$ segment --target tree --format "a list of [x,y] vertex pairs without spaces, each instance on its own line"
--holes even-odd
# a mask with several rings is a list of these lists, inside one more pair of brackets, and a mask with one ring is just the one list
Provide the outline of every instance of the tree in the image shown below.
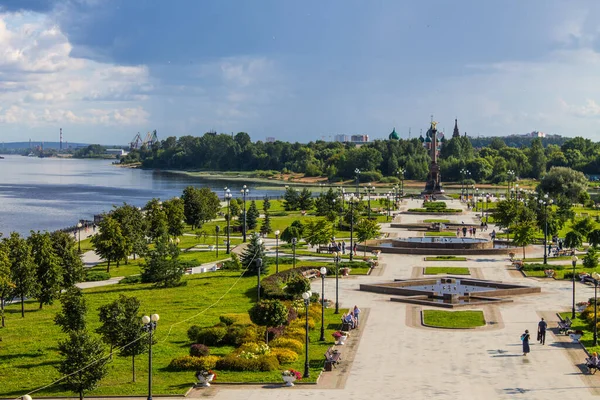
[[301,210],[308,211],[312,209],[313,207],[314,202],[312,197],[312,193],[306,188],[304,188],[300,193],[298,199],[298,205]]
[[18,233],[12,232],[8,238],[2,240],[8,250],[8,254],[11,272],[11,280],[14,285],[14,289],[12,295],[21,299],[21,314],[24,318],[24,304],[25,298],[35,294],[38,286],[36,280],[35,267],[31,255],[30,247],[27,241],[21,237]]
[[271,204],[268,196],[266,194],[263,201],[263,210],[266,215],[269,211],[271,207]]
[[[142,210],[137,207],[124,203],[122,207],[117,207],[110,212],[110,214],[118,223],[121,229],[122,234],[126,241],[127,255],[131,254],[143,256],[147,250],[146,234],[148,229],[147,220],[142,212]],[[125,262],[128,263],[128,257],[125,257]]]
[[230,206],[229,204],[231,216],[232,218],[236,218],[239,217],[241,210],[241,208],[237,199],[231,199],[230,202]]
[[255,201],[253,199],[247,212],[246,219],[247,228],[251,230],[255,229],[257,226],[259,215],[260,215]]
[[366,257],[366,241],[372,239],[376,238],[380,233],[380,227],[377,221],[366,218],[362,218],[355,225],[355,229],[358,242],[364,242],[364,254]]
[[61,294],[60,298],[62,307],[61,311],[55,315],[54,321],[56,325],[60,326],[63,332],[67,333],[86,330],[86,322],[85,318],[87,310],[86,302],[81,290],[75,286],[70,286],[65,292]]
[[583,258],[583,266],[586,268],[591,268],[595,269],[598,265],[598,254],[596,248],[592,246],[588,248],[588,250]]
[[142,267],[142,282],[149,282],[154,284],[159,287],[172,287],[178,285],[186,268],[179,263],[179,249],[176,244],[171,241],[167,235],[163,235],[155,240],[154,244],[155,248],[149,251],[149,254],[145,263]]
[[141,320],[141,315],[139,311],[140,303],[137,298],[120,295],[118,299],[99,308],[99,313],[100,321],[103,325],[96,331],[102,335],[104,341],[111,346],[111,354],[113,347],[120,347],[119,355],[124,356],[132,357],[132,381],[136,382],[135,373],[135,356],[141,354],[145,349],[145,342],[141,339],[143,335]]
[[546,171],[546,166],[547,160],[542,143],[541,138],[535,138],[531,143],[528,156],[531,167],[531,176],[536,179],[539,179]]
[[287,187],[284,196],[284,200],[283,204],[286,211],[297,211],[300,207],[299,201],[300,197],[299,193],[297,189],[291,187]]
[[595,229],[589,233],[587,237],[590,244],[591,245],[595,247],[599,247],[597,246],[600,245],[600,229]]
[[574,249],[575,249],[581,246],[583,242],[583,238],[582,236],[578,231],[572,230],[565,235],[565,239],[564,244],[567,248]]
[[518,211],[518,202],[511,200],[504,200],[496,203],[496,208],[493,214],[494,220],[499,227],[502,228],[507,229],[507,238],[508,236],[508,229],[517,221]]
[[59,342],[59,351],[63,359],[57,368],[60,373],[67,377],[61,382],[70,390],[79,394],[80,400],[82,400],[86,391],[90,391],[96,388],[98,383],[107,373],[107,359],[103,357],[104,350],[101,341],[91,337],[87,331],[78,331],[69,333],[69,339]]
[[285,292],[289,294],[293,299],[297,299],[301,297],[302,293],[304,293],[311,290],[311,284],[309,280],[301,274],[297,274],[296,276],[289,280],[286,284],[285,288]]
[[547,193],[554,198],[560,195],[565,196],[571,203],[576,202],[582,192],[586,191],[588,181],[583,173],[567,167],[552,167],[540,182],[537,190],[540,192]]
[[163,202],[163,208],[165,212],[167,219],[167,232],[171,237],[175,237],[183,235],[184,231],[184,220],[185,216],[184,211],[184,205],[183,200],[176,197],[174,198]]
[[287,243],[291,243],[294,237],[299,240],[303,237],[304,233],[304,224],[299,220],[294,220],[291,225],[284,229],[280,236],[282,240]]
[[530,244],[534,241],[537,228],[532,222],[522,222],[517,224],[514,228],[514,232],[513,243],[518,246],[521,246],[523,250],[523,259],[527,258],[526,257],[525,250],[526,246]]
[[11,266],[8,254],[8,250],[2,241],[0,244],[0,318],[1,322],[0,325],[3,329],[5,326],[5,319],[4,308],[6,299],[10,297],[11,292],[15,286],[12,280],[11,271],[10,266]]
[[245,270],[247,275],[257,275],[258,273],[256,259],[262,259],[262,265],[260,270],[262,275],[265,276],[268,274],[268,260],[265,256],[265,246],[258,234],[251,234],[249,240],[248,245],[241,255],[240,260]]
[[320,219],[314,220],[308,220],[304,227],[303,234],[304,239],[309,245],[313,246],[328,243],[331,239],[332,226],[330,222],[325,219]]
[[36,293],[36,297],[39,303],[39,307],[41,310],[44,304],[51,305],[58,296],[62,287],[62,273],[59,259],[54,252],[50,235],[48,232],[42,233],[32,231],[28,240],[31,249],[32,259],[36,272],[36,279],[38,287]]
[[261,226],[260,232],[264,234],[268,234],[272,232],[272,230],[270,222],[270,216],[269,212],[265,212],[265,217],[262,225]]
[[99,232],[91,237],[91,242],[95,249],[96,254],[107,261],[107,272],[110,272],[110,265],[111,261],[116,261],[118,268],[120,260],[127,256],[128,252],[128,249],[126,240],[117,221],[109,215],[105,215],[98,225]]
[[192,226],[192,228],[199,228],[206,222],[216,218],[217,214],[220,209],[220,201],[217,195],[208,188],[204,187],[200,189],[189,186],[184,189],[182,198],[184,205],[184,214],[186,222]]
[[51,234],[52,247],[58,259],[62,272],[62,287],[66,289],[74,285],[79,282],[83,281],[85,274],[83,263],[78,251],[76,242],[72,235],[61,231],[56,231]]
[[[287,322],[288,310],[282,302],[278,300],[262,300],[254,305],[249,311],[249,315],[252,322],[259,326],[272,327],[281,326]],[[268,345],[268,329],[266,331],[265,340]]]
[[154,198],[148,202],[144,208],[145,212],[145,217],[147,225],[147,233],[151,240],[156,240],[157,238],[168,234],[168,222],[166,213],[162,203],[159,199]]
[[589,216],[578,221],[573,225],[573,229],[577,231],[584,237],[588,236],[588,234],[594,230],[596,224],[594,220],[590,217]]

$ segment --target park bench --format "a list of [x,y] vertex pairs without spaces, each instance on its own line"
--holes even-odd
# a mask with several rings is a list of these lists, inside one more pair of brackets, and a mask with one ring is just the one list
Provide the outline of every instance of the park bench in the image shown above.
[[335,368],[338,363],[340,362],[341,358],[341,353],[332,346],[330,347],[329,347],[325,354],[325,363],[324,367],[325,371],[332,371],[332,368]]
[[329,253],[330,249],[329,250],[329,246],[323,245],[319,245],[317,249],[317,253]]
[[320,271],[312,269],[310,270],[305,271],[301,274],[306,278],[309,279],[313,279],[317,277]]
[[523,261],[521,260],[515,260],[512,262],[512,266],[517,269],[521,269],[523,266]]
[[572,324],[572,322],[569,317],[566,317],[564,321],[560,321],[558,322],[558,326],[559,332],[564,334],[566,335],[570,329]]
[[351,322],[346,322],[342,316],[341,321],[342,325],[341,326],[340,331],[345,332],[347,332],[353,329],[352,324]]
[[590,373],[591,374],[595,374],[598,369],[600,368],[600,359],[599,359],[594,362],[591,357],[587,357],[589,358],[586,358],[586,365]]

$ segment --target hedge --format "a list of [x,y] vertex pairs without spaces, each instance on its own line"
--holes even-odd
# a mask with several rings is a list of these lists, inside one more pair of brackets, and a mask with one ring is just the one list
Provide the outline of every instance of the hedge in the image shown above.
[[183,356],[175,358],[169,363],[168,369],[176,371],[199,370],[209,370],[215,368],[220,357],[208,355],[210,356],[197,357],[191,356]]
[[314,267],[306,266],[286,270],[269,276],[261,281],[261,294],[263,298],[285,300],[290,300],[294,297],[289,293],[285,292],[283,288],[287,282],[301,274],[305,271],[315,269]]
[[233,371],[274,371],[279,369],[279,362],[276,356],[272,355],[266,355],[258,356],[255,358],[243,358],[233,354],[227,356],[218,360],[215,367],[220,370]]

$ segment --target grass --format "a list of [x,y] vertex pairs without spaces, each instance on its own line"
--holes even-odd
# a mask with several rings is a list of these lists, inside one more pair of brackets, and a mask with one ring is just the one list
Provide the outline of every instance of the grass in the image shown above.
[[[217,323],[220,314],[246,312],[255,300],[256,277],[239,278],[239,272],[220,271],[215,273],[184,276],[186,286],[164,289],[158,289],[146,284],[108,286],[84,290],[84,295],[88,305],[87,322],[89,331],[94,332],[99,327],[98,308],[116,299],[121,294],[137,297],[141,303],[141,312],[145,314],[158,313],[161,318],[156,334],[157,344],[153,347],[154,377],[153,389],[157,395],[182,394],[194,383],[193,371],[173,372],[166,369],[172,358],[188,354],[189,343],[186,332],[191,325],[211,326]],[[60,308],[58,302],[39,311],[35,301],[26,302],[26,318],[20,319],[18,303],[7,306],[7,327],[1,330],[3,340],[0,352],[0,397],[18,397],[31,390],[50,383],[60,376],[55,368],[61,360],[57,350],[57,343],[66,337],[52,321]],[[94,396],[129,395],[142,396],[147,394],[147,354],[136,357],[137,383],[131,383],[131,359],[115,356],[109,366],[109,373],[100,383],[99,387],[87,395]],[[323,355],[327,348],[333,344],[332,332],[339,327],[339,316],[333,314],[333,310],[326,309],[326,342],[318,342],[320,324],[310,332],[311,343],[309,350],[311,378],[306,381],[315,382],[323,365]],[[217,371],[219,381],[244,382],[280,382],[280,371],[266,372],[239,372]],[[37,396],[73,396],[59,385],[55,385],[36,393]],[[298,361],[285,367],[303,371],[304,360],[301,356]],[[215,348],[213,354],[224,353],[231,349]],[[207,308],[232,288],[214,307]]]
[[424,273],[427,275],[441,274],[462,275],[469,275],[470,273],[469,268],[463,267],[426,267]]
[[485,320],[483,311],[450,311],[428,310],[423,310],[423,320],[424,324],[435,327],[459,329],[479,327],[480,326],[485,326]]
[[[576,313],[576,318],[572,320],[571,330],[579,330],[583,331],[583,335],[580,340],[590,354],[594,352],[600,352],[600,346],[593,346],[593,330],[589,330],[591,329],[584,319],[579,318],[580,313]],[[567,317],[571,318],[571,312],[564,312],[560,314],[563,319]]]
[[466,257],[458,256],[428,256],[430,257],[425,257],[425,261],[466,261],[467,259]]
[[[549,256],[547,257],[548,261],[568,260],[570,261],[571,260],[571,256],[559,256],[557,257]],[[524,262],[543,262],[543,257],[535,257],[533,258],[526,258],[525,257]]]
[[[553,264],[555,265],[547,265],[548,269],[555,269],[555,279],[565,279],[572,280],[571,275],[565,278],[564,274],[572,272],[571,264],[567,264],[559,265]],[[543,270],[534,271],[530,270],[523,270],[526,276],[531,277],[546,277],[546,276]],[[600,273],[600,267],[593,269],[589,269],[581,267],[576,267],[576,274],[579,273],[585,272],[590,274],[595,271]],[[562,266],[564,269],[556,269],[557,266]]]
[[422,221],[426,223],[448,223],[451,221],[447,219],[426,219]]
[[428,237],[455,237],[457,233],[453,232],[425,232],[425,236]]

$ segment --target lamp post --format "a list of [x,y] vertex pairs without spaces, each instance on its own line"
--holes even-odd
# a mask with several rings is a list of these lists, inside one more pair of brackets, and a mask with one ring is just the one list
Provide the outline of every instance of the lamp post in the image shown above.
[[404,192],[403,187],[404,177],[405,169],[401,168],[399,168],[398,171],[399,178],[401,183],[400,194],[401,198],[402,197],[404,196]]
[[297,267],[296,266],[296,250],[297,238],[293,237],[295,238],[292,238],[293,257],[293,268]]
[[254,261],[256,262],[257,274],[257,302],[260,302],[261,282],[261,272],[262,264],[263,262],[261,258],[258,258]]
[[368,199],[368,216],[370,219],[371,215],[371,207],[370,198],[371,194],[374,190],[374,186],[373,188],[370,182],[365,189]]
[[[544,238],[544,264],[547,264],[547,245],[548,223],[548,205],[551,205],[553,202],[552,198],[548,200],[548,194],[545,194],[544,197],[547,201],[543,201],[544,209],[544,219],[545,223]],[[542,203],[542,200],[540,200],[540,203]]]
[[230,207],[230,203],[232,196],[230,189],[226,188],[225,191],[225,199],[227,202],[227,211],[228,215],[227,222],[227,239],[226,250],[226,254],[230,254],[230,223],[232,216],[231,217]]
[[352,196],[348,200],[350,204],[350,255],[349,260],[353,262],[353,238],[354,220],[353,215],[354,203],[359,200],[356,197]]
[[324,287],[325,277],[327,273],[327,271],[326,267],[321,267],[320,269],[322,284],[322,291],[321,296],[322,310],[321,331],[320,341],[325,341],[324,330],[324,300],[325,302]]
[[338,252],[334,254],[335,268],[336,290],[336,294],[335,309],[334,314],[339,314],[339,263],[341,255],[341,254],[342,253]]
[[515,176],[515,171],[511,170],[508,170],[507,173],[508,178],[507,187],[507,197],[509,197],[511,184]]
[[309,336],[308,315],[308,311],[310,300],[312,293],[309,291],[302,294],[302,298],[304,299],[305,309],[305,322],[306,320],[305,329],[305,362],[303,378],[307,378],[310,376],[309,369]]
[[215,225],[216,237],[216,256],[218,260],[219,254],[219,237],[220,227],[218,224],[216,227]]
[[358,197],[360,195],[359,188],[359,176],[361,171],[357,168],[356,168],[354,172],[355,172],[356,178],[356,196]]
[[81,240],[81,233],[82,223],[80,222],[79,221],[77,225],[78,231],[78,252],[81,253],[81,244],[80,246]]
[[489,209],[489,205],[490,197],[488,193],[486,196],[486,224],[488,223]]
[[390,209],[391,197],[391,193],[388,192],[386,196],[387,200],[387,204],[388,212],[387,211],[386,221],[389,221],[390,215]]
[[245,184],[241,190],[241,191],[243,198],[243,242],[246,242],[246,196],[248,195],[249,191],[249,190]]
[[478,209],[479,195],[479,188],[475,188],[475,197],[474,195],[475,203],[475,211],[476,213]]
[[152,400],[152,358],[153,332],[157,327],[157,323],[159,319],[159,314],[153,314],[150,316],[143,316],[142,319],[143,326],[143,330],[149,333],[149,339],[148,343],[149,347],[149,361],[148,384],[148,395],[147,399]]
[[279,251],[278,247],[280,231],[278,230],[277,230],[273,233],[275,234],[276,242],[276,273],[278,273],[279,266],[278,263],[278,255]]
[[596,273],[598,272],[594,272],[593,271],[592,276],[594,280],[594,330],[593,341],[593,345],[596,346],[598,345],[597,338],[597,323],[598,325],[597,316],[597,293],[598,281],[600,278],[600,274]]
[[574,255],[573,257],[572,255],[572,264],[573,268],[572,281],[572,319],[575,319],[575,272],[576,266],[578,259],[578,257]]

